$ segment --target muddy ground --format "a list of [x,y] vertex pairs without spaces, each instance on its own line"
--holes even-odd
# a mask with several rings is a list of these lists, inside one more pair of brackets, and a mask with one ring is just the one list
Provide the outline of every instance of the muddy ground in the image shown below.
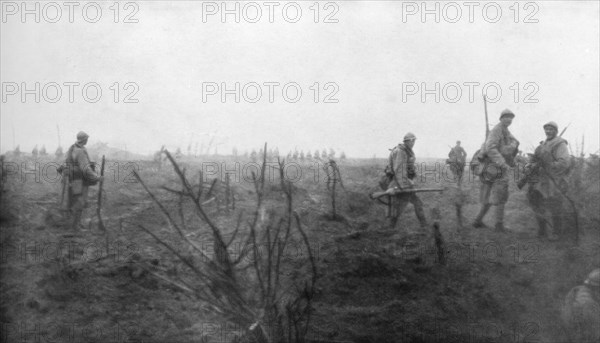
[[[402,231],[387,226],[384,206],[369,199],[367,193],[376,190],[383,160],[341,161],[340,167],[344,188],[337,187],[337,210],[342,219],[331,220],[331,201],[323,170],[311,164],[298,164],[302,177],[291,170],[290,179],[294,180],[294,209],[300,216],[318,264],[319,276],[308,338],[314,341],[363,342],[562,342],[568,341],[559,318],[560,305],[569,289],[579,284],[592,269],[600,267],[598,215],[599,209],[598,183],[594,180],[577,194],[580,233],[579,244],[575,244],[573,210],[567,211],[566,224],[572,235],[557,242],[537,239],[535,221],[523,191],[518,191],[512,179],[505,221],[509,233],[497,233],[492,229],[475,229],[469,226],[478,210],[478,180],[467,177],[461,191],[449,177],[426,177],[422,186],[447,186],[446,192],[420,194],[431,222],[430,210],[437,207],[441,214],[440,228],[446,247],[446,265],[440,265],[431,235],[412,239]],[[147,271],[147,266],[159,267],[168,273],[184,272],[180,260],[133,224],[137,223],[167,235],[166,220],[130,172],[135,168],[164,203],[175,206],[176,198],[159,186],[176,184],[176,177],[168,165],[159,170],[148,161],[120,162],[107,170],[102,215],[107,229],[106,233],[98,228],[96,213],[97,186],[92,188],[84,221],[85,230],[72,232],[61,218],[57,203],[61,188],[50,174],[35,181],[35,174],[25,174],[34,165],[29,160],[26,167],[8,176],[2,195],[1,241],[2,245],[1,282],[1,300],[2,342],[233,342],[243,329],[219,320],[207,306]],[[224,223],[244,209],[251,209],[255,202],[253,187],[242,178],[231,181],[237,207],[226,212],[222,200],[205,205],[210,213]],[[277,210],[284,202],[278,188],[279,180],[267,180],[265,207]],[[289,253],[288,268],[301,270],[309,255],[302,248]],[[418,223],[410,204],[401,218],[401,228],[418,230]],[[184,161],[190,175],[200,168],[200,160]],[[210,245],[210,239],[200,231],[192,237],[200,244]],[[464,226],[459,225],[455,209],[456,202],[461,203]],[[484,221],[491,227],[494,219],[491,212]]]

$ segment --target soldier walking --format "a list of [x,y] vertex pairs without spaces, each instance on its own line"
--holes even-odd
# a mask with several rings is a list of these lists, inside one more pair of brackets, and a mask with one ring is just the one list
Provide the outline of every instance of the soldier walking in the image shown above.
[[463,163],[466,161],[467,153],[461,145],[461,141],[456,141],[456,145],[453,149],[455,154],[462,163]]
[[72,218],[71,228],[75,230],[79,228],[83,209],[86,207],[89,187],[98,183],[103,178],[95,172],[93,164],[91,163],[85,146],[88,141],[89,135],[82,131],[77,134],[77,140],[67,151],[65,164],[67,168],[63,170],[63,177],[67,177],[66,181],[67,189],[67,198],[63,200],[63,206],[67,208],[68,212]]
[[[406,189],[410,188],[414,188],[414,183],[413,179],[416,177],[415,160],[415,155],[412,149],[415,145],[416,137],[414,134],[409,132],[404,136],[403,143],[393,148],[389,157],[389,165],[394,176],[389,184],[388,188]],[[399,217],[408,204],[412,203],[414,207],[415,213],[420,223],[421,227],[425,227],[427,224],[423,208],[423,203],[415,193],[408,193],[395,195],[391,197],[391,210],[389,215],[392,228],[395,228]]]
[[479,177],[481,182],[480,191],[480,198],[481,208],[473,224],[474,228],[481,228],[485,226],[482,220],[492,205],[495,206],[496,221],[495,226],[496,231],[501,232],[505,232],[504,221],[504,213],[505,205],[508,199],[509,168],[514,166],[514,157],[518,151],[519,141],[512,135],[508,129],[512,122],[515,115],[508,108],[501,113],[500,121],[490,132],[480,152],[478,157],[483,166],[480,171]]
[[[570,157],[567,146],[567,141],[557,135],[558,131],[558,126],[555,122],[551,121],[543,126],[546,137],[545,141],[540,142],[531,160],[526,166],[525,172],[531,174],[527,196],[529,202],[535,214],[538,225],[538,237],[542,238],[547,236],[551,240],[557,240],[559,235],[563,234],[562,229],[563,207],[561,192],[566,192],[568,187],[567,179],[570,163]],[[552,220],[552,226],[553,232],[547,233],[547,221],[545,217],[546,211],[550,212]]]
[[461,141],[457,141],[455,147],[453,147],[449,153],[449,158],[447,162],[449,164],[452,171],[456,176],[459,184],[462,182],[462,178],[464,169],[466,162],[467,153],[461,146]]

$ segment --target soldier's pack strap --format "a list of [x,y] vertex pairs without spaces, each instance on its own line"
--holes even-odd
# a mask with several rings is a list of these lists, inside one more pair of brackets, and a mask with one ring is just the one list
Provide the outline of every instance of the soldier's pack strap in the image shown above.
[[393,159],[396,152],[396,149],[398,149],[398,146],[396,146],[391,149],[390,150],[389,148],[390,152],[388,159],[388,164],[385,169],[385,174],[392,177],[396,174],[395,173],[393,166]]
[[75,144],[74,144],[70,146],[67,152],[66,159],[65,158],[65,163],[72,165],[74,164],[73,161],[72,154],[75,147]]
[[68,178],[71,180],[79,180],[83,179],[83,170],[78,164],[78,162],[73,159],[73,152],[76,146],[76,144],[72,144],[67,152],[67,153],[65,161],[67,168],[68,174]]
[[[549,154],[552,159],[551,163],[559,160],[556,154],[559,147],[563,144],[566,146],[568,145],[568,141],[558,136],[547,148],[549,149]],[[564,174],[569,174],[574,167],[574,160],[569,157],[569,162]],[[539,149],[539,152],[537,152],[540,156],[544,150],[544,144],[547,142],[541,141],[540,145],[536,151]]]

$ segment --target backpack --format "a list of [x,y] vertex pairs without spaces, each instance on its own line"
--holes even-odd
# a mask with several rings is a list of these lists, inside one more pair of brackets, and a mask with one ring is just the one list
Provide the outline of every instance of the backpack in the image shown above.
[[396,147],[390,149],[390,154],[388,158],[388,163],[385,168],[384,170],[384,174],[380,177],[379,184],[380,188],[383,190],[387,190],[395,175],[392,164],[392,160],[393,152]]
[[479,149],[474,153],[472,158],[470,162],[470,166],[471,172],[475,175],[480,175],[483,168],[479,167],[484,163],[486,155],[481,153],[483,152],[485,148],[485,144],[486,143],[482,144],[481,148]]

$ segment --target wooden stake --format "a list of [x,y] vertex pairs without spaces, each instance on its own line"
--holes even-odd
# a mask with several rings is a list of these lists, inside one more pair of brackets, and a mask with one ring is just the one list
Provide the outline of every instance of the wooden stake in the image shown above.
[[17,149],[16,148],[15,143],[15,133],[14,124],[11,124],[12,128],[12,132],[13,144],[13,150]]
[[225,201],[226,213],[229,213],[230,201],[229,197],[230,191],[230,180],[229,175],[227,172],[225,180],[226,184],[225,191]]
[[58,124],[56,126],[57,129],[58,143],[59,148],[61,145],[60,132]]
[[[106,241],[106,251],[107,255],[109,253],[109,249],[108,234],[105,227],[101,216],[102,200],[103,183],[103,179],[101,179],[99,183],[99,186],[97,202],[97,207],[98,225],[101,230],[105,233]],[[102,177],[104,176],[105,162],[105,157],[103,154],[101,163],[100,176]]]

